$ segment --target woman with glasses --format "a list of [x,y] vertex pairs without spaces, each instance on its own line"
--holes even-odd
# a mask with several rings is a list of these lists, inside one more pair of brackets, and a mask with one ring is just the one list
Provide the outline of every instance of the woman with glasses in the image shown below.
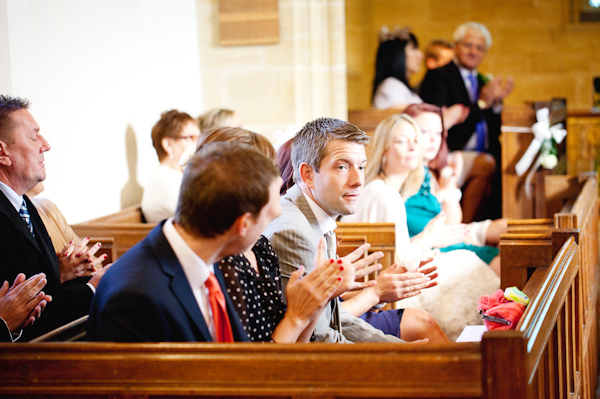
[[158,156],[160,164],[152,173],[145,187],[141,205],[143,214],[148,223],[155,223],[174,215],[177,204],[183,173],[183,167],[179,165],[179,160],[187,148],[195,145],[200,134],[199,127],[192,117],[186,113],[175,110],[170,110],[162,114],[160,119],[152,129],[152,142]]

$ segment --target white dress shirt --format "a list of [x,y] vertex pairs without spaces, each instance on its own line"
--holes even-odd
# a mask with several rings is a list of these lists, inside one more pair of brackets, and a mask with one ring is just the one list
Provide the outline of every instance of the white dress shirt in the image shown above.
[[175,228],[173,224],[173,218],[169,218],[163,226],[163,232],[167,240],[183,269],[195,298],[197,302],[213,340],[217,340],[212,312],[208,298],[208,290],[205,283],[208,278],[210,273],[214,273],[213,265],[207,265],[187,244]]
[[0,189],[8,199],[15,208],[15,209],[18,213],[22,205],[23,200],[23,196],[19,196],[13,189],[4,183],[0,181]]

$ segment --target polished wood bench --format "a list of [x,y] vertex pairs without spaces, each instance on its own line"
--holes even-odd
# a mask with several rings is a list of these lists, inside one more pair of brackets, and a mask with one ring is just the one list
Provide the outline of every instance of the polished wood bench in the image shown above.
[[140,205],[136,205],[124,209],[120,212],[71,226],[80,237],[112,237],[115,256],[115,260],[121,256],[129,249],[146,237],[150,230],[157,225],[145,223]]
[[595,388],[584,379],[581,342],[580,294],[578,230],[555,232],[566,241],[549,265],[536,271],[523,290],[533,299],[516,330],[485,333],[481,343],[437,344],[359,344],[355,345],[305,344],[284,345],[268,344],[214,344],[168,343],[129,344],[121,343],[80,343],[0,344],[0,398],[73,398],[228,397],[304,398],[311,397],[342,398],[350,397],[373,398],[387,397],[404,398],[514,398],[550,397],[550,391],[556,394],[568,393],[588,399],[587,391]]
[[[502,261],[501,278],[501,287],[514,286],[522,288],[535,269],[541,265],[548,263],[552,255],[551,251],[541,250],[542,247],[552,248],[551,234],[554,229],[581,229],[585,238],[582,244],[587,261],[582,264],[587,268],[584,274],[590,274],[590,281],[594,279],[594,268],[598,261],[598,196],[596,175],[587,175],[583,184],[566,175],[563,182],[570,181],[571,185],[567,188],[561,189],[560,192],[569,192],[569,196],[562,196],[563,205],[560,211],[554,214],[554,218],[536,219],[518,219],[508,220],[508,234],[501,235],[500,246],[500,253]],[[577,189],[577,195],[573,190]]]
[[[370,244],[369,253],[380,251],[385,255],[378,261],[383,266],[382,270],[387,268],[394,264],[395,260],[396,247],[395,240],[396,233],[394,223],[359,223],[337,222],[336,236],[342,246],[349,242],[354,244],[363,241]],[[377,272],[369,276],[369,279],[374,279],[378,274]]]
[[555,214],[553,219],[534,219],[509,221],[509,234],[503,235],[500,244],[502,264],[501,277],[501,288],[511,286],[524,287],[556,251],[562,241],[561,235],[568,235],[576,231],[580,248],[579,255],[580,271],[576,278],[576,284],[578,288],[577,298],[571,298],[571,303],[578,302],[578,312],[572,315],[573,320],[564,320],[563,323],[574,323],[578,327],[573,329],[573,340],[570,344],[575,348],[580,362],[577,366],[577,374],[581,380],[586,382],[581,389],[588,392],[582,397],[592,397],[597,386],[598,364],[598,301],[599,267],[598,222],[599,222],[597,181],[595,175],[589,175],[583,185],[576,185],[581,188],[574,201],[566,201],[561,211]]

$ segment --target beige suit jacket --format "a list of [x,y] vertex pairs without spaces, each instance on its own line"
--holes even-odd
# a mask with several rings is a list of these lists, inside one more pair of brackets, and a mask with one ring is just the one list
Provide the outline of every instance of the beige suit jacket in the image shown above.
[[[323,236],[317,220],[299,187],[295,184],[280,199],[282,207],[282,213],[280,217],[272,221],[264,233],[268,238],[280,260],[280,265],[283,284],[286,284],[292,272],[296,271],[301,266],[305,266],[308,273],[312,270],[317,252],[319,238]],[[315,341],[323,342],[405,342],[394,336],[384,334],[361,319],[355,317],[341,309],[337,298],[325,308],[315,328]]]

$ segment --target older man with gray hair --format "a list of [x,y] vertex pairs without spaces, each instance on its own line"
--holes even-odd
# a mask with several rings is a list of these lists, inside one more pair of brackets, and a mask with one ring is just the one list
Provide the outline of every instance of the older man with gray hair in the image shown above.
[[[471,178],[478,178],[477,173],[483,173],[487,170],[490,176],[496,168],[492,186],[497,193],[489,196],[498,200],[486,207],[489,212],[486,216],[496,218],[501,216],[501,193],[499,168],[500,162],[500,145],[499,140],[501,121],[502,100],[512,91],[515,82],[510,78],[504,79],[500,77],[492,78],[479,73],[478,69],[492,44],[491,34],[483,24],[475,22],[468,22],[459,26],[454,32],[455,52],[454,61],[442,67],[428,71],[421,85],[421,97],[426,102],[441,106],[450,106],[456,104],[463,104],[470,108],[469,115],[464,122],[454,126],[449,130],[447,142],[450,150],[461,151],[464,161],[464,169],[460,184]],[[471,214],[471,210],[476,210],[485,198],[486,187],[473,187],[472,191],[463,193],[464,201],[475,200],[469,207],[463,205],[465,223],[479,216]],[[492,155],[492,160],[486,153]]]

